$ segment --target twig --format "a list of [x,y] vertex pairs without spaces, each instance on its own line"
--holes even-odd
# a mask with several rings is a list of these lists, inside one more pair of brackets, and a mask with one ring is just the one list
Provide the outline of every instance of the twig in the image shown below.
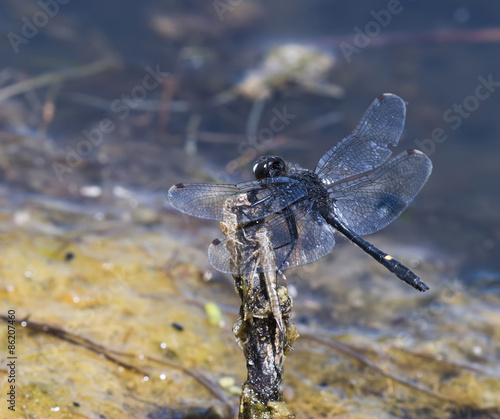
[[[176,369],[194,378],[197,382],[203,386],[210,392],[220,401],[227,405],[229,408],[228,400],[224,392],[205,375],[201,372],[190,369],[172,362],[165,360],[161,360],[153,357],[147,356],[143,356],[146,360],[170,367],[171,368]],[[129,357],[135,357],[135,355],[127,353],[114,350],[110,350],[108,351],[117,355]]]
[[383,370],[374,362],[357,352],[352,348],[345,344],[335,341],[327,339],[311,334],[302,334],[302,337],[313,340],[334,350],[352,358],[369,367],[381,375],[394,381],[434,398],[454,404],[460,404],[459,402],[437,393],[405,378]]
[[[122,361],[111,354],[129,357],[136,357],[136,355],[109,349],[104,346],[84,337],[76,335],[66,331],[61,328],[43,323],[31,321],[27,321],[26,328],[36,333],[43,333],[73,344],[87,349],[126,369],[144,376],[150,376],[150,373],[132,365]],[[169,361],[161,360],[151,357],[145,356],[145,359],[179,370],[193,378],[229,408],[231,407],[225,395],[209,378],[199,371],[195,371]],[[0,314],[0,318],[8,323],[8,317]]]
[[8,86],[0,89],[0,101],[17,95],[23,93],[53,84],[57,84],[67,80],[87,77],[109,70],[114,69],[119,67],[119,63],[115,60],[111,60],[107,59],[84,65],[60,70],[40,75]]
[[497,375],[480,368],[468,364],[440,359],[435,358],[432,355],[414,352],[408,350],[400,347],[391,346],[392,349],[398,350],[408,355],[413,358],[419,358],[429,362],[448,367],[460,370],[467,370],[474,373],[479,375],[483,375],[493,377],[497,377]]
[[186,129],[186,138],[184,148],[187,154],[192,155],[196,154],[198,148],[197,141],[197,134],[198,128],[202,120],[200,115],[194,112],[191,116],[188,121]]
[[178,87],[178,83],[175,77],[169,77],[162,81],[161,85],[163,89],[161,99],[159,112],[158,123],[158,128],[160,135],[164,131],[169,121],[170,117],[171,104],[175,91]]
[[240,274],[234,276],[236,288],[241,300],[240,315],[233,329],[239,345],[245,354],[247,369],[247,379],[243,386],[240,402],[239,419],[268,417],[279,418],[294,418],[293,414],[288,409],[283,399],[283,367],[284,359],[297,335],[295,326],[289,322],[292,302],[284,286],[269,295],[267,288],[277,286],[271,277],[275,272],[258,273],[259,266],[268,270],[275,257],[270,241],[270,234],[263,224],[252,233],[250,229],[243,230],[241,225],[237,222],[239,212],[251,208],[247,195],[243,194],[236,198],[227,200],[224,207],[221,228],[226,237],[225,250],[229,253],[231,270]]
[[[148,376],[148,373],[134,366],[121,361],[118,359],[110,355],[104,346],[97,344],[86,338],[65,331],[61,328],[49,325],[44,323],[39,323],[30,320],[26,322],[26,328],[36,333],[43,333],[73,344],[79,346],[83,347],[101,356],[103,356],[107,359],[128,370],[135,372],[144,376]],[[7,317],[1,314],[0,318],[6,322],[9,321]]]
[[[112,101],[84,93],[78,92],[73,92],[71,93],[65,93],[62,98],[73,103],[97,109],[100,109],[108,111],[112,105]],[[161,101],[153,99],[144,99],[143,101],[135,103],[135,107],[131,110],[137,111],[156,112],[162,111],[161,106]],[[170,102],[170,112],[187,112],[190,108],[190,104],[186,101],[179,100]]]
[[[383,48],[395,46],[438,44],[469,43],[500,43],[500,28],[496,27],[488,28],[464,30],[442,30],[418,32],[404,32],[383,34],[379,36],[371,38],[370,43],[366,46],[369,48]],[[338,48],[344,43],[352,43],[354,36],[350,35],[348,36],[330,37],[317,39],[317,42]]]
[[248,138],[257,136],[257,133],[266,102],[266,99],[255,99],[252,104],[252,108],[247,120],[246,127],[246,134]]
[[62,82],[51,85],[51,86],[47,93],[44,105],[42,111],[42,120],[38,128],[38,134],[41,136],[45,136],[47,132],[49,126],[52,122],[54,118],[55,114],[55,101],[58,94],[62,86]]

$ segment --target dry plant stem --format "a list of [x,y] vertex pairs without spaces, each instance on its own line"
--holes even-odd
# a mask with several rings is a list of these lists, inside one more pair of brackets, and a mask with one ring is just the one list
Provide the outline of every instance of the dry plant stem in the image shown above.
[[[242,264],[253,264],[249,274],[241,275],[234,275],[236,289],[242,302],[238,320],[233,329],[239,344],[245,355],[247,367],[247,379],[243,386],[240,402],[239,418],[294,418],[283,401],[283,366],[284,360],[296,336],[295,326],[289,322],[292,302],[284,287],[274,291],[275,299],[267,293],[270,282],[268,273],[258,273],[257,268],[274,260],[274,254],[268,254],[272,247],[267,246],[269,234],[263,227],[255,237],[246,237],[243,243],[235,239],[241,226],[237,223],[235,211],[239,205],[247,205],[245,198],[240,196],[238,200],[227,200],[221,227],[230,245],[231,261],[236,267]],[[250,253],[256,256],[250,262],[241,256]],[[279,314],[275,313],[277,303]]]
[[[443,401],[453,404],[461,404],[456,400],[442,395],[419,384],[413,382],[405,377],[399,376],[390,372],[386,371],[380,367],[373,361],[362,355],[349,345],[312,334],[305,334],[304,337],[314,340],[330,348],[356,360],[369,367],[380,375],[390,379],[403,385],[434,398]],[[467,407],[466,405],[461,407]]]
[[2,101],[13,96],[43,87],[63,82],[70,79],[84,78],[106,71],[117,68],[121,65],[117,61],[111,60],[101,60],[92,63],[43,74],[8,86],[0,89],[0,101]]
[[[74,334],[59,327],[50,325],[45,323],[37,322],[26,319],[27,322],[25,328],[35,333],[42,333],[72,344],[76,346],[82,347],[128,370],[143,376],[150,376],[151,373],[140,368],[130,363],[125,362],[117,357],[126,357],[136,359],[138,354],[119,351],[108,348],[85,337]],[[226,396],[219,386],[212,381],[209,377],[200,371],[190,368],[185,367],[181,365],[165,359],[163,360],[148,356],[144,356],[146,360],[152,362],[160,364],[180,371],[196,380],[200,385],[204,387],[225,405],[227,412],[231,412],[231,407]],[[9,319],[7,316],[0,315],[0,319],[7,323]]]
[[[287,342],[285,334],[280,331],[271,309],[264,316],[259,308],[270,304],[267,295],[264,274],[234,276],[237,290],[242,302],[239,318],[233,330],[245,355],[247,368],[247,379],[244,384],[240,402],[239,418],[249,418],[272,417],[267,415],[272,414],[272,402],[283,402],[283,366]],[[285,326],[288,327],[288,319],[283,315]],[[258,313],[258,317],[253,314]]]

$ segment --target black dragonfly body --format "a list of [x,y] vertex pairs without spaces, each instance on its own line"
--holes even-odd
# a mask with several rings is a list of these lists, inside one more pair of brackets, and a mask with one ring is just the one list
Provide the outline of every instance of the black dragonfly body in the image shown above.
[[[387,146],[396,146],[403,130],[406,110],[404,101],[396,95],[384,94],[373,102],[354,131],[324,155],[313,172],[287,162],[277,156],[263,156],[256,162],[253,169],[256,180],[232,185],[196,184],[179,184],[172,187],[168,194],[170,203],[178,210],[197,217],[222,220],[224,204],[228,198],[235,199],[244,196],[246,204],[238,206],[236,210],[237,218],[242,227],[238,232],[242,241],[249,237],[254,237],[257,230],[264,226],[271,234],[271,240],[276,257],[276,270],[284,270],[315,261],[331,252],[335,244],[334,232],[338,231],[356,244],[401,279],[421,292],[429,289],[416,274],[400,262],[378,249],[360,236],[376,232],[390,223],[401,214],[425,183],[432,170],[432,164],[426,155],[417,150],[408,150],[390,159],[392,152]],[[252,269],[261,272],[266,269],[251,263],[236,267],[232,262],[226,239],[216,239],[209,248],[209,260],[213,267],[219,271],[236,274],[248,274]]]

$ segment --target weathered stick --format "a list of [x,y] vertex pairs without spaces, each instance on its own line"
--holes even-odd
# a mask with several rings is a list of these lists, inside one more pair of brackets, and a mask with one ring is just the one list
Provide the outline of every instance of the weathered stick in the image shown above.
[[88,77],[109,70],[119,68],[120,64],[117,60],[105,59],[88,64],[64,69],[42,74],[32,78],[18,82],[0,89],[0,101],[3,101],[13,96],[50,85],[61,83],[67,80]]
[[[232,264],[236,267],[246,266],[244,269],[233,269],[250,273],[242,275],[234,275],[236,289],[242,302],[239,317],[233,328],[237,340],[245,355],[247,367],[247,379],[243,386],[240,402],[239,419],[260,418],[294,418],[283,400],[283,366],[284,360],[298,334],[295,326],[289,320],[293,303],[284,286],[277,287],[276,270],[267,271],[272,267],[276,268],[275,257],[271,242],[270,232],[263,226],[256,230],[253,237],[247,237],[242,230],[242,225],[238,224],[236,215],[239,205],[248,205],[244,196],[234,200],[230,199],[226,201],[221,228],[227,239]],[[260,265],[266,272],[260,273],[256,271]]]

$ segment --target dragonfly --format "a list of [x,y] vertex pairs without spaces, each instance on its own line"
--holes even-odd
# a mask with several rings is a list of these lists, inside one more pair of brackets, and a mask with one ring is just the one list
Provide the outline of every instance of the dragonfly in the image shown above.
[[[432,162],[423,152],[414,149],[405,151],[391,158],[393,151],[388,147],[397,145],[403,131],[406,113],[406,103],[396,94],[384,94],[374,100],[353,132],[324,154],[312,172],[277,156],[261,156],[253,166],[254,180],[233,184],[178,184],[170,188],[167,198],[173,207],[191,216],[222,221],[226,202],[240,202],[232,208],[240,228],[233,233],[236,237],[215,239],[209,247],[208,256],[209,262],[216,270],[235,275],[265,272],[274,269],[278,272],[313,262],[329,254],[335,246],[335,232],[340,233],[406,283],[422,292],[430,289],[410,268],[361,237],[376,232],[391,223],[404,211],[426,182],[432,170]],[[231,258],[231,243],[247,241],[263,228],[270,232],[270,240],[275,256],[275,268],[265,264],[246,263],[234,264]],[[251,260],[256,257],[251,249],[246,257]]]

